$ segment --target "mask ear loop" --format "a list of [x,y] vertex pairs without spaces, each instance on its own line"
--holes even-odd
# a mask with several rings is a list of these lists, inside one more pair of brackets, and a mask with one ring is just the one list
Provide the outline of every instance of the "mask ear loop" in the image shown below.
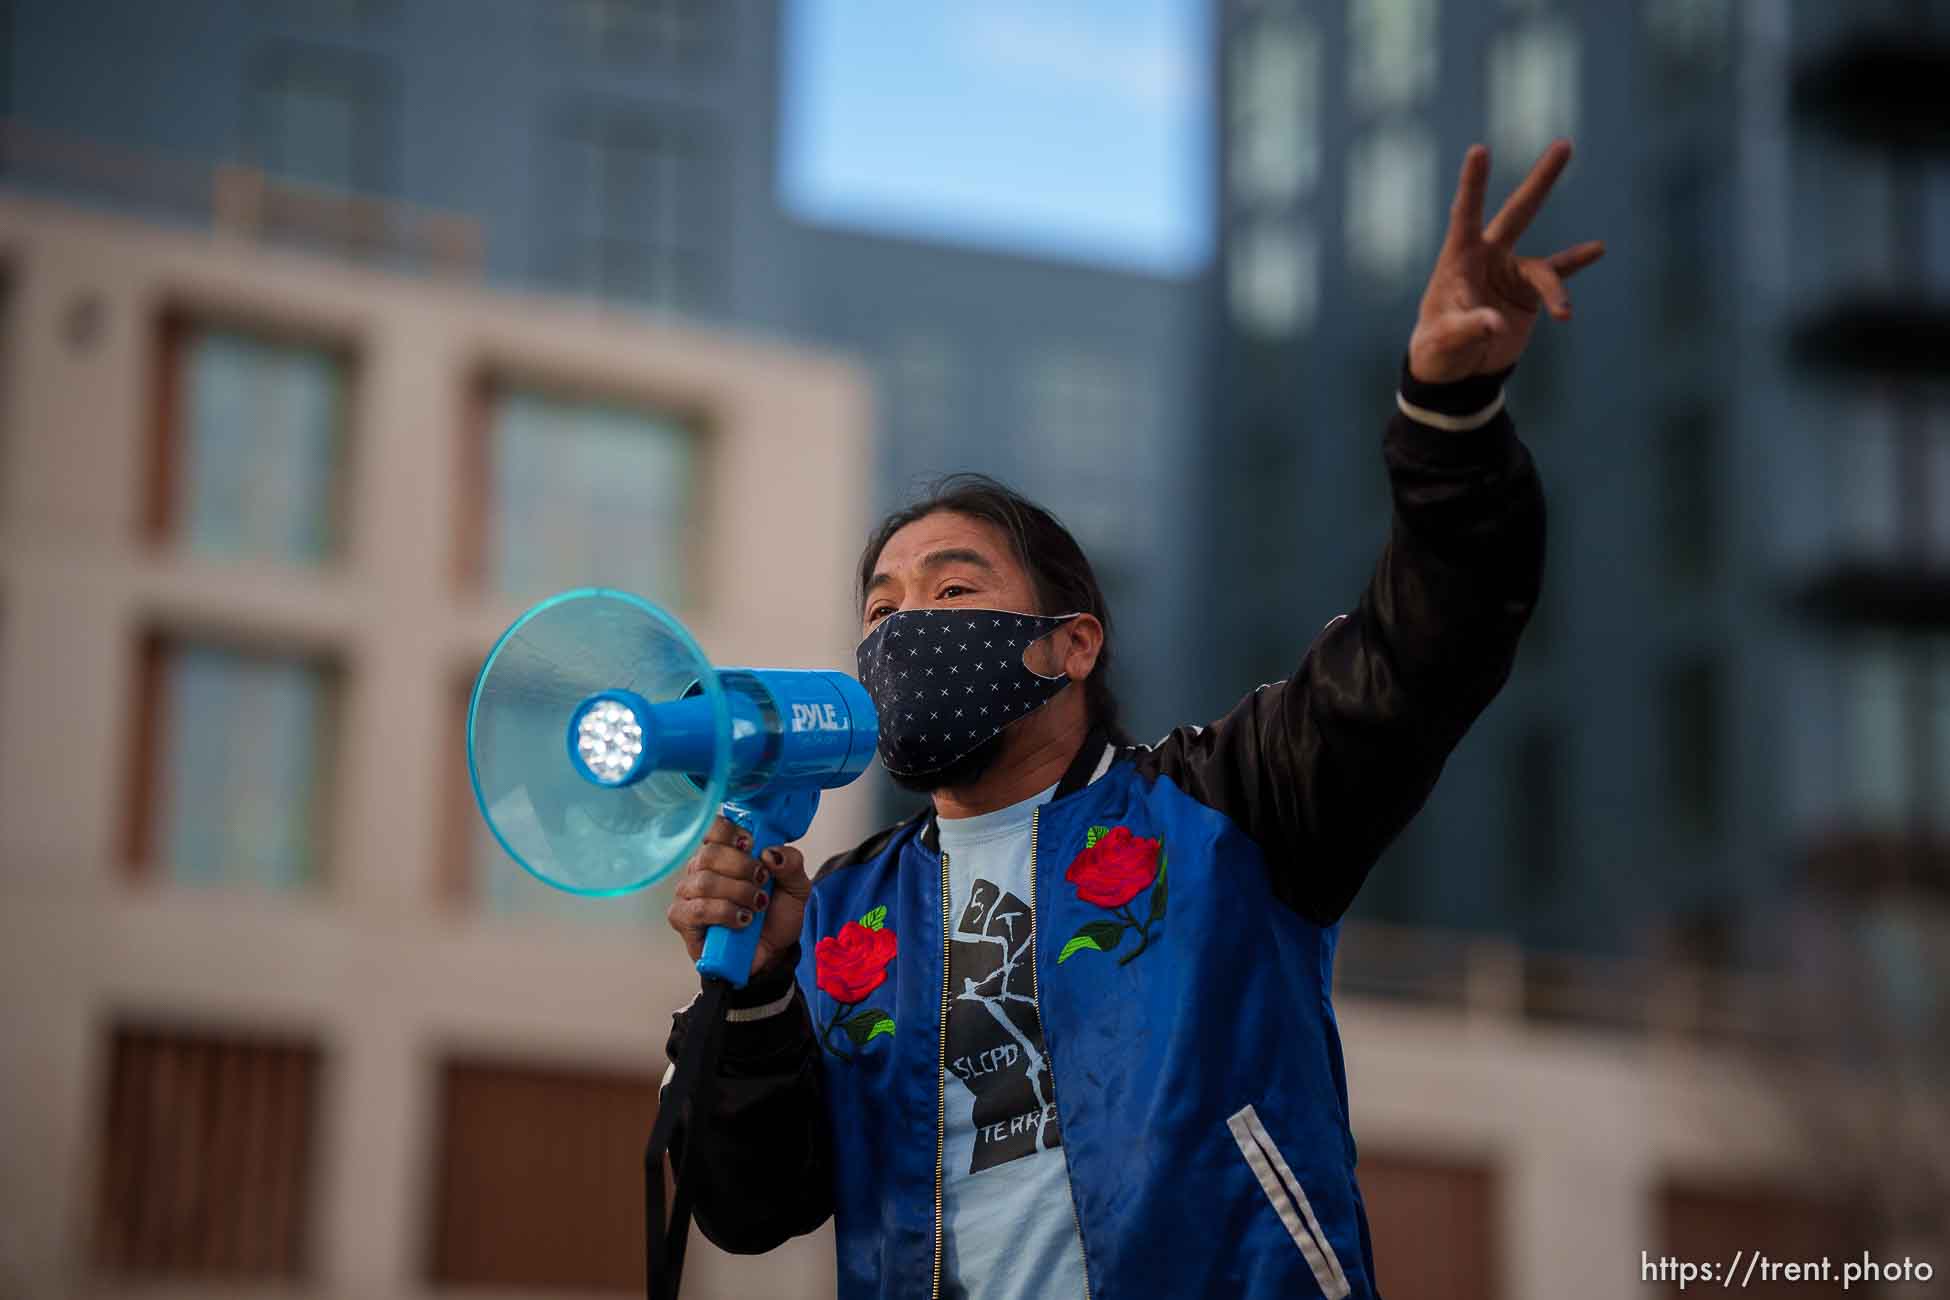
[[[1058,616],[1034,616],[1054,618],[1058,620],[1057,624],[1025,645],[1023,653],[1026,655],[1030,647],[1049,637],[1069,622],[1081,616],[1084,611],[1078,611]],[[1070,683],[1072,680],[1066,672],[1046,675],[1038,672],[1025,661],[1021,664],[1024,669],[1040,680],[1048,682],[1059,681]]]

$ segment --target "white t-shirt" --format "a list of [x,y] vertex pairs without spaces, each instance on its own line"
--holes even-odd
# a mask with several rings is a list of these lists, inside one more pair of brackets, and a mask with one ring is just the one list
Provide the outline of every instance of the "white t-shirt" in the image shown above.
[[1056,792],[1055,785],[1013,806],[975,817],[937,820],[939,841],[948,861],[950,943],[943,1193],[943,1297],[973,1300],[1014,1300],[1085,1295],[1084,1267],[1031,971],[1029,854],[1032,814]]

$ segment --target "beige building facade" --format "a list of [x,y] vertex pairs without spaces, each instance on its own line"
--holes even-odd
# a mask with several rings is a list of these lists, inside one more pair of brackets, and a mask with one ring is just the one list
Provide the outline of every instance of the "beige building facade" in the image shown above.
[[[321,1053],[305,1272],[324,1293],[375,1297],[421,1290],[436,1067],[453,1052],[606,1066],[655,1079],[669,1014],[696,987],[683,952],[666,930],[480,914],[441,881],[461,764],[455,693],[523,603],[455,582],[469,397],[485,374],[684,412],[703,440],[689,601],[674,611],[718,662],[843,667],[858,633],[844,599],[866,504],[857,467],[869,454],[869,398],[854,370],[833,358],[552,301],[507,298],[467,284],[417,280],[8,197],[0,202],[0,265],[7,269],[5,448],[0,491],[0,945],[5,1051],[0,1058],[0,1294],[90,1293],[109,1035],[121,1019],[301,1035]],[[140,644],[152,630],[325,658],[334,665],[336,730],[320,879],[302,892],[179,884],[127,861]],[[350,356],[342,545],[330,562],[307,568],[200,556],[144,534],[164,321],[188,316],[321,343]],[[699,1285],[727,1295],[825,1293],[828,1268],[698,1260]],[[835,852],[867,832],[864,790],[829,794],[806,851]]]

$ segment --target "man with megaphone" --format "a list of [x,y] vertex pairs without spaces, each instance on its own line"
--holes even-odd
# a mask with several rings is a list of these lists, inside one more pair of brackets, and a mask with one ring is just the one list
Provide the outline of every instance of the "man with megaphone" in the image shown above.
[[[1541,310],[1570,319],[1564,280],[1603,254],[1596,242],[1537,259],[1513,250],[1571,156],[1558,140],[1486,227],[1481,218],[1490,159],[1481,145],[1466,155],[1446,237],[1411,338],[1383,447],[1394,495],[1394,526],[1363,597],[1314,637],[1290,679],[1258,688],[1218,721],[1135,746],[1120,732],[1109,686],[1113,625],[1087,558],[1052,516],[997,483],[962,476],[882,523],[862,556],[859,672],[879,714],[879,756],[896,781],[931,795],[931,807],[809,873],[791,846],[750,857],[747,835],[721,819],[682,874],[668,918],[697,955],[708,926],[762,927],[749,983],[732,998],[712,1104],[675,1135],[697,1221],[707,1237],[730,1252],[763,1252],[834,1217],[841,1296],[1373,1296],[1376,1288],[1329,984],[1339,921],[1376,858],[1423,804],[1452,748],[1506,680],[1541,582],[1545,512],[1538,478],[1502,396]],[[668,1048],[680,1060],[692,1025],[680,1012]]]

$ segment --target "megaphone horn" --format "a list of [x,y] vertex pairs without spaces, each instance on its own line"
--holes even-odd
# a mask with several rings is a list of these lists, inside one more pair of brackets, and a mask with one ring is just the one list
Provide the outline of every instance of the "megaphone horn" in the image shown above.
[[[493,646],[473,687],[468,716],[468,762],[477,804],[500,845],[522,868],[553,887],[584,895],[613,895],[641,889],[663,878],[691,857],[717,811],[752,834],[754,855],[804,835],[817,809],[820,790],[846,785],[864,771],[875,751],[878,718],[860,683],[841,671],[713,668],[680,622],[654,604],[626,592],[585,587],[548,598],[519,617]],[[747,981],[761,928],[756,919],[741,929],[711,928],[698,969],[739,988]]]

